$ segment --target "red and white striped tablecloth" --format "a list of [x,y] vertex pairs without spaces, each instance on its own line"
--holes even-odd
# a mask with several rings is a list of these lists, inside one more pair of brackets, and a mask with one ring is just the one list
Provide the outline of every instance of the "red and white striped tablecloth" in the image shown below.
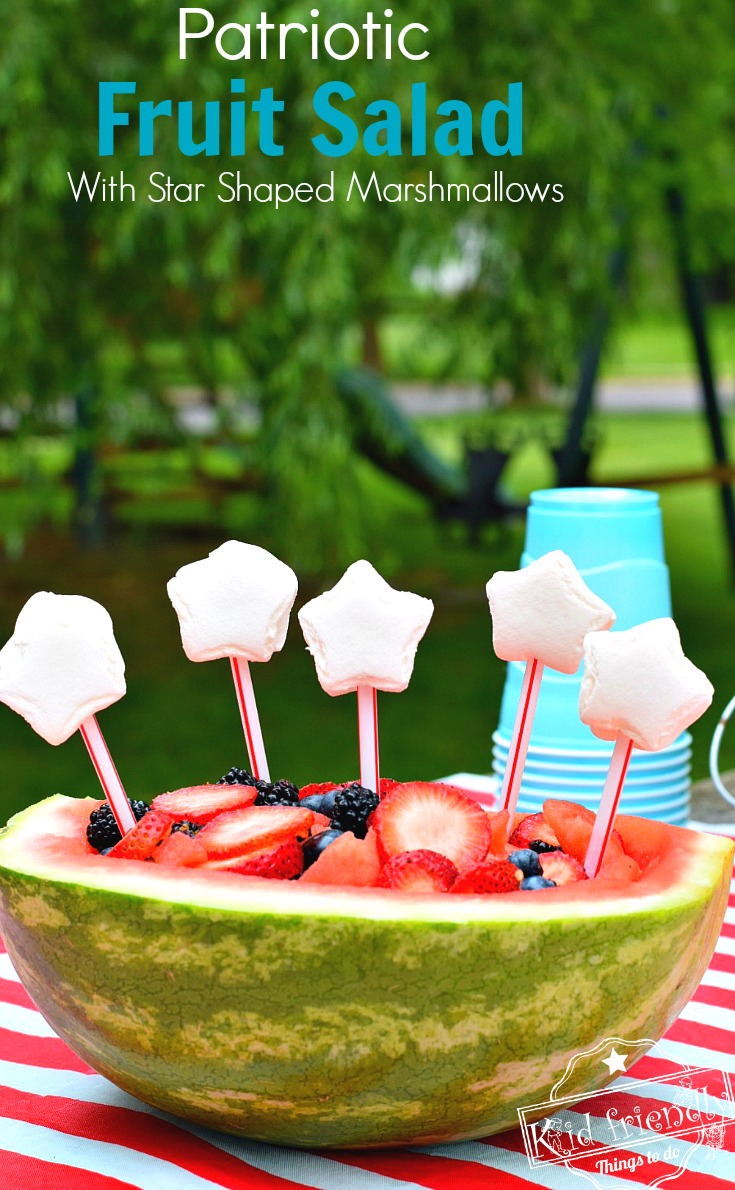
[[[90,1070],[50,1029],[20,984],[0,940],[0,1189],[5,1190],[44,1190],[61,1186],[74,1190],[121,1190],[132,1186],[144,1190],[242,1190],[295,1190],[304,1187],[326,1190],[516,1190],[538,1185],[554,1190],[590,1185],[606,1190],[626,1190],[647,1183],[625,1168],[586,1179],[560,1164],[530,1168],[519,1129],[481,1141],[408,1149],[343,1152],[290,1150],[242,1140],[188,1125],[145,1106]],[[671,1100],[671,1087],[657,1081],[682,1065],[728,1072],[735,1084],[735,882],[715,956],[696,994],[667,1035],[667,1059],[647,1055],[636,1064],[628,1078],[655,1081],[641,1088],[647,1103]],[[686,1170],[675,1179],[676,1190],[722,1190],[735,1184],[735,1124],[722,1131],[716,1146],[679,1142],[687,1159]],[[598,1100],[590,1099],[575,1108],[580,1114],[602,1112]],[[657,1175],[676,1174],[680,1163],[658,1167]],[[735,1116],[731,1104],[723,1109],[730,1119]]]

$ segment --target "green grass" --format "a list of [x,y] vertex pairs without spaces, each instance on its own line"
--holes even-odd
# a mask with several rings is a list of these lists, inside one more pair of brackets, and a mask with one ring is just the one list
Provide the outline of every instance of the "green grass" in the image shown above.
[[[648,314],[626,322],[612,333],[603,364],[603,375],[607,377],[630,378],[650,377],[673,378],[690,375],[696,371],[689,330],[680,314],[675,312],[666,314]],[[712,306],[708,312],[711,347],[719,374],[731,377],[735,374],[735,306]]]
[[[204,554],[222,539],[204,536],[188,542],[150,529],[147,536],[125,533],[102,553],[79,553],[64,536],[46,530],[30,537],[24,556],[4,563],[0,602],[0,636],[6,640],[22,602],[37,588],[82,592],[100,600],[110,609],[127,666],[129,689],[127,697],[100,717],[129,793],[148,798],[163,789],[210,780],[246,759],[227,663],[190,664],[181,651],[176,620],[166,595],[165,582],[180,565]],[[436,615],[418,654],[414,678],[405,695],[381,697],[381,745],[385,774],[402,778],[440,775],[459,769],[488,771],[491,760],[491,735],[497,721],[504,671],[493,655],[484,583],[495,569],[516,567],[522,546],[522,524],[486,533],[479,549],[470,548],[460,528],[436,524],[423,501],[363,463],[357,471],[365,510],[369,554],[392,579],[435,599]],[[735,688],[729,645],[733,613],[733,586],[723,545],[717,492],[706,484],[664,489],[662,500],[675,609],[688,655],[710,675],[717,689],[714,709],[695,727],[695,776],[706,772],[706,750],[720,710]],[[299,781],[344,778],[357,773],[354,699],[329,699],[319,686],[295,623],[285,649],[269,665],[252,667],[273,774]],[[707,444],[699,419],[688,415],[620,415],[602,418],[597,479],[620,478],[643,471],[696,466],[707,461]],[[95,779],[78,737],[57,749],[47,746],[13,713],[0,705],[3,774],[0,818],[52,792],[97,795]],[[518,496],[552,480],[549,465],[540,446],[531,442],[515,462],[508,482]],[[428,425],[436,447],[454,454],[472,419],[444,419]],[[251,502],[242,521],[231,529],[267,544]],[[735,767],[735,730],[723,749],[725,766]],[[308,587],[299,594],[300,603],[316,592]]]

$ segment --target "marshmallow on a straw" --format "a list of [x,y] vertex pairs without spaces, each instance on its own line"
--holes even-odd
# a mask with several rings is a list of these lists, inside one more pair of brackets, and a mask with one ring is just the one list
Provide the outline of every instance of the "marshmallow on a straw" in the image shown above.
[[593,630],[608,630],[616,619],[613,610],[587,587],[570,558],[560,550],[548,553],[521,570],[510,572],[497,571],[487,584],[486,590],[493,622],[493,645],[498,658],[508,662],[526,662],[526,668],[502,788],[502,808],[513,814],[517,804],[543,672],[545,666],[569,674],[576,673],[582,659],[584,637]]
[[233,540],[217,548],[206,558],[182,567],[168,584],[169,596],[179,619],[184,652],[191,661],[199,662],[228,657],[230,661],[253,777],[266,781],[270,778],[249,667],[249,662],[266,662],[284,645],[290,614],[298,589],[297,575],[287,565],[263,548]]
[[597,875],[603,862],[633,747],[646,751],[657,751],[667,747],[710,706],[714,691],[705,674],[685,657],[675,623],[668,617],[642,623],[629,630],[611,634],[595,632],[588,635],[584,644],[584,674],[580,694],[580,717],[598,738],[616,743],[587,853],[584,867],[589,877]]
[[376,691],[401,692],[408,686],[413,670],[417,647],[426,630],[434,610],[432,601],[413,593],[394,590],[368,562],[361,560],[351,565],[335,587],[305,605],[299,612],[299,619],[308,647],[314,658],[318,679],[325,692],[333,696],[357,691],[361,774],[361,784],[375,792],[379,791],[379,764]]
[[52,745],[61,745],[78,729],[81,733],[120,830],[124,834],[135,825],[135,819],[95,717],[96,713],[118,701],[125,693],[124,662],[114,637],[112,621],[104,607],[88,597],[39,592],[30,598],[19,614],[13,635],[0,652],[0,699],[24,718],[39,735]]

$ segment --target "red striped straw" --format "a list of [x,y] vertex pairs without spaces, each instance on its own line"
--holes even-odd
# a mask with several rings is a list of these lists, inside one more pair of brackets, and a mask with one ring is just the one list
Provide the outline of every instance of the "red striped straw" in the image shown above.
[[270,778],[256,701],[248,662],[238,657],[230,658],[235,687],[250,764],[250,771],[255,779],[269,782]]
[[633,741],[621,732],[617,737],[584,863],[585,872],[590,879],[597,876],[604,861],[606,851],[613,829],[615,816],[624,784],[633,748]]
[[512,831],[512,817],[515,812],[518,800],[544,668],[543,663],[534,658],[526,663],[520,698],[512,735],[501,791],[501,808],[509,811],[509,826]]
[[360,763],[360,782],[362,786],[374,792],[379,793],[379,756],[377,702],[377,690],[370,686],[362,685],[357,687],[358,724]]
[[136,825],[136,821],[120,779],[96,718],[93,714],[82,722],[79,729],[112,812],[121,833],[125,835]]

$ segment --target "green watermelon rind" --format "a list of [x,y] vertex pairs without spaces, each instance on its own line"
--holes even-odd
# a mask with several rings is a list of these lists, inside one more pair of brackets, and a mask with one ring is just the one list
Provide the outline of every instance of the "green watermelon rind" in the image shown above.
[[[660,1038],[691,996],[711,957],[727,902],[733,847],[719,838],[680,831],[683,871],[674,888],[652,890],[641,897],[564,900],[552,893],[483,898],[399,898],[383,892],[322,889],[237,878],[194,879],[163,873],[157,867],[92,857],[73,866],[39,854],[38,837],[46,831],[78,829],[88,804],[57,796],[16,816],[0,838],[0,929],[28,992],[56,1031],[93,1068],[148,1103],[196,1122],[271,1143],[337,1147],[430,1143],[481,1136],[516,1125],[518,1108],[544,1099],[573,1056],[608,1036]],[[595,1090],[611,1080],[606,1066],[592,1059],[578,1063],[569,1090]]]

